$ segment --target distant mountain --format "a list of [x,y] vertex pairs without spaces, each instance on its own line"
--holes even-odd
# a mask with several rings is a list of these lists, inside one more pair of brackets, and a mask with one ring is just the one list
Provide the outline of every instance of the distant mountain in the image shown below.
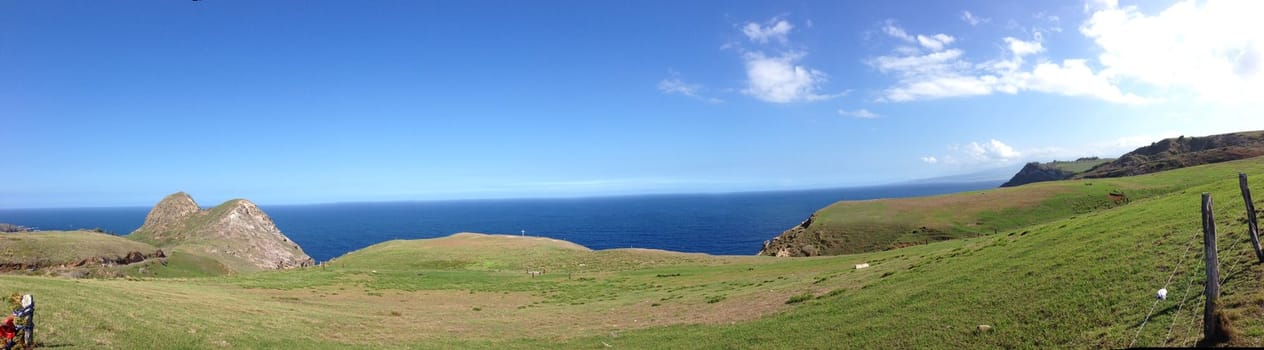
[[1011,187],[1036,182],[1066,180],[1086,171],[1098,165],[1113,161],[1115,159],[1103,159],[1095,157],[1081,158],[1074,161],[1056,161],[1045,163],[1034,162],[1028,163],[1016,174],[1008,181],[999,187]]
[[292,268],[313,265],[313,260],[301,248],[282,233],[265,213],[253,203],[244,199],[234,199],[204,211],[187,193],[179,192],[166,197],[151,210],[142,226],[128,236],[134,239],[167,249],[186,252],[212,258],[231,269],[240,272],[259,270]]
[[1019,170],[1019,166],[1005,166],[968,173],[912,180],[903,183],[906,184],[931,184],[954,183],[973,183],[993,181],[999,183],[1004,181],[1017,171]]
[[1097,166],[1081,174],[1076,175],[1075,178],[1106,178],[1138,175],[1193,166],[1255,157],[1264,155],[1264,131],[1250,131],[1198,137],[1187,137],[1183,136],[1161,140],[1123,155],[1117,160]]

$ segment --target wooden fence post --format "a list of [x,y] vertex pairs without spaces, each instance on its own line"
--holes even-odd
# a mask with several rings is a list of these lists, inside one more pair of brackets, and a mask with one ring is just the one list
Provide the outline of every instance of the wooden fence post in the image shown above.
[[1245,173],[1240,173],[1239,176],[1241,192],[1245,203],[1247,214],[1249,233],[1253,244],[1253,248],[1259,262],[1264,263],[1264,251],[1262,251],[1259,237],[1256,213],[1249,188],[1247,176]]
[[1204,322],[1203,328],[1204,340],[1210,340],[1219,337],[1218,322],[1215,312],[1219,291],[1219,276],[1215,226],[1211,193],[1202,193],[1202,218],[1204,237],[1204,251],[1206,272]]

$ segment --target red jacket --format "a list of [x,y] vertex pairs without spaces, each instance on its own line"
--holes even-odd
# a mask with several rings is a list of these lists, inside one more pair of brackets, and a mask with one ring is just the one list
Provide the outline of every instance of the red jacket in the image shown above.
[[0,339],[7,340],[11,340],[16,337],[17,329],[14,323],[14,317],[10,314],[0,325]]

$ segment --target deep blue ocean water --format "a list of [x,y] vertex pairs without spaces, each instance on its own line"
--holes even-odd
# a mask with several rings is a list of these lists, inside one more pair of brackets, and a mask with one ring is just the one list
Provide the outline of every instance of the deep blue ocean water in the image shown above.
[[[942,184],[915,184],[791,191],[717,194],[658,195],[564,199],[530,199],[317,204],[313,205],[260,205],[282,231],[319,262],[386,240],[440,237],[459,232],[518,234],[525,230],[527,235],[549,237],[571,241],[595,249],[636,247],[730,255],[750,255],[759,252],[763,242],[798,224],[817,210],[837,201],[920,196],[995,188],[1000,181]],[[27,209],[0,210],[0,222],[48,230],[99,228],[119,234],[129,233],[142,225],[149,207],[123,208]]]

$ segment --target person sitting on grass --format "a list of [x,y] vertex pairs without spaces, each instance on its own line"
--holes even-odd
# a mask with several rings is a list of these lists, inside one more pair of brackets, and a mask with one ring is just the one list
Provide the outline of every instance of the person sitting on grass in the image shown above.
[[[15,294],[13,298],[14,304],[18,304],[14,312],[5,318],[0,324],[0,344],[4,350],[10,350],[15,345],[20,343],[24,349],[28,349],[33,346],[33,321],[34,307],[33,298],[29,295],[22,295],[20,298]],[[23,324],[19,325],[15,324],[15,320],[21,320]]]

